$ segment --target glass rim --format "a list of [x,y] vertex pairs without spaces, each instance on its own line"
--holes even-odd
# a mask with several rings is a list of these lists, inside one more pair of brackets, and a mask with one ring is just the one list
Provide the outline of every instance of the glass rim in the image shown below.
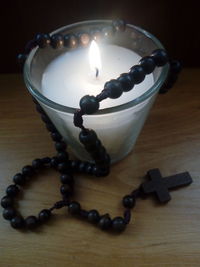
[[[31,72],[30,74],[32,60],[39,47],[35,47],[29,54],[26,61],[24,65],[23,74],[24,80],[27,88],[33,97],[40,101],[44,104],[54,109],[58,110],[62,112],[74,114],[77,108],[70,107],[59,104],[51,100],[46,97],[32,84],[31,79]],[[111,113],[121,111],[137,105],[143,102],[154,94],[162,85],[166,80],[169,69],[169,64],[162,67],[161,72],[157,80],[146,92],[134,99],[130,101],[120,105],[108,108],[101,109],[96,112],[95,115],[99,115]],[[111,23],[111,20],[87,20],[89,21],[84,21],[71,24],[61,27],[50,33],[50,35],[54,34],[72,27],[86,24],[99,23]],[[131,24],[127,24],[126,27],[129,27],[135,29],[153,41],[159,49],[165,49],[161,43],[155,36],[143,29],[137,26]]]

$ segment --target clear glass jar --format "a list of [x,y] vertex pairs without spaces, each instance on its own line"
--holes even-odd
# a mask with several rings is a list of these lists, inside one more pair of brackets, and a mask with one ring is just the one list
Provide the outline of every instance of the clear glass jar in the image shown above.
[[[85,127],[94,129],[110,155],[112,163],[119,161],[127,155],[132,149],[143,126],[151,107],[160,88],[166,79],[168,72],[169,66],[165,65],[164,67],[155,69],[153,73],[154,82],[153,86],[140,96],[124,104],[109,108],[102,109],[93,115],[84,115],[84,123]],[[24,70],[24,79],[27,87],[32,96],[38,100],[58,130],[70,146],[75,156],[82,160],[91,160],[90,156],[85,150],[78,138],[80,130],[73,125],[73,116],[75,109],[70,107],[58,104],[47,98],[41,93],[41,86],[42,76],[47,65],[58,56],[67,51],[67,48],[59,49],[53,49],[50,47],[43,49],[36,47],[30,53],[25,63]],[[152,51],[159,48],[163,49],[162,45],[154,36],[142,29],[133,25],[127,24],[126,30],[123,34],[123,39],[119,35],[115,35],[107,41],[111,44],[115,44],[132,50],[137,53],[142,57],[151,54]],[[101,28],[111,24],[111,20],[92,20],[73,24],[63,27],[53,32],[52,34],[59,33],[63,34],[85,32],[89,32],[97,28]]]

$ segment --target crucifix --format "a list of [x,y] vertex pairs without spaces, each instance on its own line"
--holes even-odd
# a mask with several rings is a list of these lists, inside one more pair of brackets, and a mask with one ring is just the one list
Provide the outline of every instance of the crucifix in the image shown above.
[[174,189],[183,186],[188,185],[192,183],[192,179],[189,173],[187,172],[186,172],[163,178],[159,170],[160,169],[152,169],[147,172],[147,177],[151,180],[144,182],[141,186],[141,188],[144,194],[149,194],[154,193],[159,201],[159,202],[164,203],[168,202],[171,198],[170,194],[169,193],[169,189]]

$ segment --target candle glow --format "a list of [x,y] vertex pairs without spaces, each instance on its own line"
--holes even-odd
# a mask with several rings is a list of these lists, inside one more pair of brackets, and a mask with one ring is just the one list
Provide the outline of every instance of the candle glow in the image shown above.
[[91,43],[89,50],[89,59],[90,67],[92,72],[95,72],[96,76],[97,77],[99,73],[99,72],[101,69],[101,60],[100,51],[99,47],[95,41],[93,40]]

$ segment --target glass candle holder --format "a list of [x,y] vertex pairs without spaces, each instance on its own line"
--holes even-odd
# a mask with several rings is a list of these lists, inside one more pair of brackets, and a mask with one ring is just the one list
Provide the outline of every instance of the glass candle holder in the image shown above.
[[[158,92],[166,79],[169,68],[168,64],[163,67],[156,68],[153,73],[153,85],[142,94],[135,98],[123,104],[101,109],[93,115],[84,115],[84,126],[95,130],[98,136],[110,155],[112,164],[124,158],[132,149],[142,128]],[[67,52],[70,48],[54,49],[49,46],[44,49],[34,48],[29,55],[25,63],[24,70],[24,77],[25,83],[29,91],[32,95],[41,105],[65,140],[70,146],[75,156],[82,160],[92,161],[90,156],[79,141],[79,137],[80,129],[75,127],[73,123],[73,116],[76,109],[71,107],[59,104],[44,96],[41,87],[43,73],[48,65],[57,57]],[[142,29],[133,25],[127,24],[126,31],[121,34],[116,34],[104,40],[105,45],[112,44],[132,50],[142,57],[150,55],[153,50],[158,49],[163,49],[162,45],[153,35]],[[73,24],[63,27],[50,34],[51,35],[57,33],[64,35],[70,33],[77,34],[81,32],[91,32],[95,29],[101,29],[107,26],[111,25],[112,21],[108,20],[93,20]],[[136,86],[133,90],[137,90]]]

